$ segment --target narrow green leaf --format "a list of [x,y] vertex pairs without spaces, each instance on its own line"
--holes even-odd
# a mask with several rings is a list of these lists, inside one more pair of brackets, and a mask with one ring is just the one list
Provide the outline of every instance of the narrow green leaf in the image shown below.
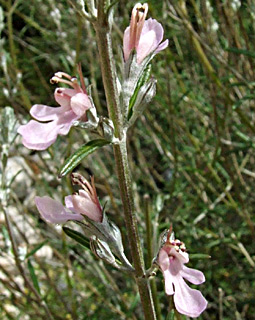
[[34,268],[30,260],[28,260],[28,264],[27,262],[29,272],[34,286],[38,293],[41,294],[40,291],[39,283],[36,275],[35,272]]
[[133,94],[131,98],[130,99],[129,104],[129,108],[128,119],[130,119],[132,114],[132,110],[136,100],[138,94],[141,87],[149,80],[151,72],[151,64],[149,64],[145,69],[142,75],[139,80],[138,79],[137,85]]
[[255,58],[255,52],[253,51],[249,51],[245,49],[241,49],[233,47],[228,47],[230,48],[226,48],[226,51],[232,52],[238,54],[242,54],[248,56],[252,58]]
[[204,254],[189,254],[190,259],[209,259],[212,257],[210,255]]
[[81,147],[65,161],[64,165],[61,168],[59,172],[59,176],[60,178],[64,176],[74,169],[75,167],[79,165],[82,160],[90,154],[92,153],[99,148],[111,143],[109,141],[102,139],[97,139],[91,141],[87,143]]
[[232,105],[232,109],[235,110],[240,107],[243,103],[243,102],[248,101],[254,101],[255,97],[255,95],[253,94],[249,94],[240,99]]
[[112,2],[107,9],[107,15],[108,17],[111,11],[115,5],[116,4],[121,0],[116,0]]
[[174,320],[174,313],[175,315],[174,310],[171,310],[168,314],[166,320]]
[[243,86],[247,87],[247,84],[251,86],[255,86],[255,82],[253,81],[249,82],[236,82],[229,84],[230,87],[241,86]]
[[2,234],[4,238],[5,246],[5,247],[9,249],[11,247],[11,243],[9,235],[7,230],[5,226],[3,224],[2,229]]
[[26,259],[33,255],[40,249],[49,241],[47,240],[44,241],[36,246],[36,247],[26,254],[25,259]]
[[133,312],[133,311],[136,307],[140,300],[139,295],[138,293],[137,293],[129,308],[129,313]]
[[211,241],[211,242],[207,244],[207,248],[211,248],[217,246],[221,244],[221,240],[218,239],[218,240]]
[[235,133],[243,140],[247,142],[251,142],[252,139],[244,133],[238,130],[236,130]]
[[12,183],[14,182],[17,177],[24,169],[23,168],[21,169],[17,172],[16,172],[9,182],[8,185],[8,187],[11,187]]
[[81,233],[70,228],[66,227],[62,227],[63,230],[67,236],[68,236],[83,246],[87,248],[90,248],[90,241]]

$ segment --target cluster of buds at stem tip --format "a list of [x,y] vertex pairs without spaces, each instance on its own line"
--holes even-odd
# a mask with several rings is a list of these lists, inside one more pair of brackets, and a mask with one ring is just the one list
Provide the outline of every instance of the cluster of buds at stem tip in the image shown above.
[[174,238],[174,234],[172,232],[172,227],[167,232],[165,237],[163,237],[163,241],[155,262],[158,265],[164,276],[165,284],[165,290],[167,295],[173,295],[173,299],[177,310],[180,313],[190,317],[197,317],[207,308],[207,302],[200,291],[190,288],[183,279],[185,279],[192,283],[197,285],[203,283],[205,279],[204,275],[201,271],[189,268],[184,265],[189,262],[189,257],[184,243],[179,240]]
[[54,95],[56,101],[61,107],[50,107],[45,105],[37,104],[31,108],[30,113],[37,121],[31,119],[26,125],[22,125],[18,128],[18,132],[22,137],[22,141],[25,147],[36,150],[45,150],[55,142],[58,135],[67,135],[70,129],[75,122],[79,121],[84,123],[88,122],[88,115],[89,113],[93,114],[93,119],[96,119],[96,111],[91,98],[88,94],[85,85],[81,69],[80,65],[78,70],[80,78],[81,85],[79,85],[77,78],[69,75],[63,72],[58,72],[51,78],[50,83],[55,84],[62,83],[70,86],[70,88],[56,88]]

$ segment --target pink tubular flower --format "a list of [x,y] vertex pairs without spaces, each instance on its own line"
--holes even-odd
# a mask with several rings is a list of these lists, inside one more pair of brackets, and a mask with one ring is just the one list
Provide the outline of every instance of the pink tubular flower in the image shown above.
[[[45,197],[35,197],[35,203],[39,212],[41,216],[45,221],[49,223],[60,224],[65,223],[69,220],[75,220],[79,221],[83,220],[83,216],[78,213],[75,213],[74,210],[71,210],[71,205],[70,200],[70,196],[65,197],[65,201],[66,207],[65,207],[59,202],[47,196],[43,196]],[[68,209],[68,205],[70,205],[69,207]]]
[[[29,121],[26,125],[22,125],[18,128],[18,132],[23,137],[22,142],[26,148],[37,150],[44,150],[54,143],[58,135],[67,135],[74,121],[78,120],[78,119],[86,121],[87,120],[86,111],[92,107],[92,105],[86,91],[82,77],[82,88],[80,87],[76,78],[73,78],[67,74],[62,72],[57,72],[51,80],[51,83],[56,83],[60,82],[68,84],[72,87],[72,89],[66,88],[57,88],[55,91],[55,99],[60,106],[56,108],[37,104],[31,108],[30,113],[37,121],[33,120]],[[43,121],[45,123],[37,122],[39,121]],[[63,79],[64,76],[67,79]]]
[[158,262],[160,268],[163,273],[165,281],[165,290],[167,295],[173,295],[176,309],[180,313],[194,318],[199,316],[207,307],[207,302],[200,291],[190,288],[186,283],[183,278],[196,285],[203,283],[205,278],[202,272],[191,268],[187,268],[184,264],[188,263],[189,259],[184,243],[176,239],[177,240],[170,239],[170,231],[168,234],[167,241],[159,251]]
[[103,218],[103,212],[97,196],[97,194],[94,182],[94,177],[91,177],[91,185],[84,177],[77,173],[72,173],[72,183],[80,185],[83,189],[84,190],[79,190],[78,194],[72,195],[72,199],[71,199],[73,207],[75,211],[85,215],[92,220],[98,222],[102,222]]
[[78,194],[70,195],[65,197],[65,207],[59,202],[47,196],[41,197],[36,197],[35,201],[37,208],[40,213],[42,218],[47,222],[61,224],[66,222],[69,220],[75,220],[80,221],[84,219],[83,215],[96,222],[102,222],[103,216],[102,209],[98,200],[94,183],[93,177],[90,185],[87,180],[83,178],[85,182],[84,186],[85,186],[84,190],[79,190]]
[[162,25],[154,19],[145,20],[148,10],[148,4],[146,3],[142,5],[138,2],[134,7],[132,11],[130,26],[126,28],[124,33],[123,44],[124,57],[125,61],[127,61],[132,50],[136,48],[137,56],[137,63],[139,64],[143,61],[145,57],[154,52],[155,54],[165,49],[168,45],[168,40],[165,40],[162,44],[161,42],[163,38],[164,31]]

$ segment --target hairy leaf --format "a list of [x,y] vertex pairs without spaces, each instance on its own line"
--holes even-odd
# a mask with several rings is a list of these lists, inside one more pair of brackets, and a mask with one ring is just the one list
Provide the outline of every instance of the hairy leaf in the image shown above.
[[71,171],[77,166],[78,166],[83,159],[96,150],[110,143],[109,141],[102,139],[98,139],[90,141],[81,147],[65,161],[59,172],[59,176],[60,178],[66,175]]
[[83,246],[87,248],[90,248],[90,241],[81,233],[72,229],[67,227],[64,227],[62,228],[66,235],[68,236]]

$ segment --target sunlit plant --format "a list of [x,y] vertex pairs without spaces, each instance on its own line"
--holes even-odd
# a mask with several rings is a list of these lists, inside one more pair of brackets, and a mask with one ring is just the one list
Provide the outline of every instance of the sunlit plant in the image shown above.
[[58,135],[67,135],[71,127],[75,126],[85,130],[92,131],[96,138],[81,146],[66,160],[59,170],[59,177],[63,177],[72,172],[85,157],[95,151],[100,152],[100,148],[107,144],[112,146],[114,150],[114,157],[119,183],[119,187],[132,257],[132,261],[128,260],[124,252],[123,238],[118,227],[108,219],[104,208],[98,199],[93,176],[90,183],[78,173],[71,173],[72,184],[82,187],[78,191],[65,197],[65,206],[46,195],[42,197],[35,197],[35,203],[41,216],[46,222],[54,224],[65,224],[70,221],[78,225],[82,231],[78,238],[75,230],[62,228],[67,234],[80,243],[89,239],[92,252],[99,258],[121,271],[129,274],[134,277],[138,287],[144,314],[145,320],[156,319],[149,279],[156,276],[156,272],[159,268],[163,272],[165,283],[165,290],[167,295],[172,295],[177,314],[179,313],[192,317],[198,317],[206,308],[207,302],[200,292],[187,286],[185,279],[194,284],[199,284],[205,281],[203,272],[185,267],[190,259],[183,242],[175,239],[171,230],[167,230],[149,270],[145,271],[140,235],[139,237],[131,183],[132,179],[129,167],[127,149],[127,130],[134,124],[136,119],[141,115],[156,93],[156,80],[150,76],[150,66],[155,55],[168,47],[168,39],[162,42],[164,33],[162,25],[154,19],[145,20],[148,12],[148,4],[136,4],[132,10],[130,26],[125,29],[123,40],[122,65],[121,74],[117,76],[112,48],[109,17],[111,13],[111,8],[106,6],[104,1],[98,1],[97,9],[91,1],[87,11],[82,7],[82,13],[85,18],[92,22],[96,32],[96,38],[99,51],[101,69],[108,111],[108,118],[100,116],[94,105],[92,96],[86,89],[80,65],[78,69],[80,80],[63,72],[58,72],[51,78],[51,84],[60,83],[70,86],[70,88],[60,87],[55,90],[55,100],[61,107],[52,107],[36,104],[31,108],[30,113],[37,121],[33,120],[26,124],[19,127],[18,132],[22,136],[24,147],[35,150],[44,150],[50,147],[56,140]]

